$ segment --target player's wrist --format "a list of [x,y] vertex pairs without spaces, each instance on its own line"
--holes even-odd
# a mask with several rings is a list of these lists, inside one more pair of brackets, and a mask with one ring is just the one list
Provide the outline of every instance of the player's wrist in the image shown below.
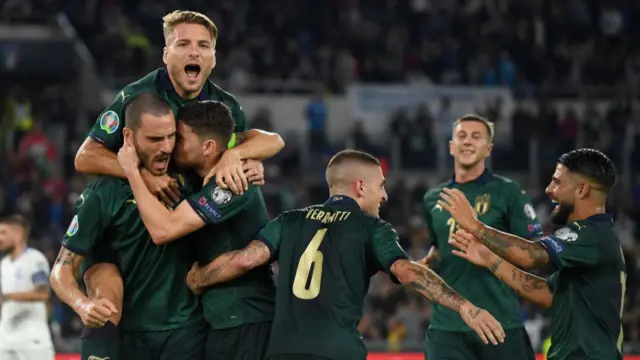
[[88,298],[77,298],[71,305],[72,308],[76,313],[89,311],[88,310],[88,308],[90,304],[90,302]]
[[476,308],[469,300],[463,298],[461,301],[459,306],[457,310],[460,315],[471,312]]

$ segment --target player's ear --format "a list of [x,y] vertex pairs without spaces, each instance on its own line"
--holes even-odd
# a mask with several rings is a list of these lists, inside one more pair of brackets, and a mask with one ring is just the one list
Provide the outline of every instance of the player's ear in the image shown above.
[[123,129],[123,133],[124,143],[129,145],[133,145],[133,131],[131,128],[125,127]]
[[168,65],[168,51],[166,45],[163,49],[163,54],[162,59],[163,57],[163,63],[166,65]]
[[208,139],[204,141],[203,142],[202,147],[203,155],[205,156],[209,156],[218,152],[217,145],[215,141],[216,140]]
[[361,197],[364,196],[365,189],[364,188],[365,186],[363,181],[361,180],[357,180],[354,184],[356,194]]
[[588,195],[591,190],[591,186],[589,183],[585,182],[586,183],[579,183],[576,189],[576,197],[580,199],[584,198]]

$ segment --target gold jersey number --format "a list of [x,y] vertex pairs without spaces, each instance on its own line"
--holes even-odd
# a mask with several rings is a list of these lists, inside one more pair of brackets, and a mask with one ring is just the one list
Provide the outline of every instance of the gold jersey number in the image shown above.
[[[318,249],[324,238],[328,229],[324,228],[317,231],[309,244],[303,253],[298,264],[293,284],[293,294],[298,298],[304,300],[311,300],[315,298],[319,295],[321,286],[322,276],[323,254]],[[311,271],[313,266],[313,273]]]

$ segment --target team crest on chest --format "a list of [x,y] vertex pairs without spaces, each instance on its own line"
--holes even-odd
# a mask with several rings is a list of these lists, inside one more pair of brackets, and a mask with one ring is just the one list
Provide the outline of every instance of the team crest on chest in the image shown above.
[[476,197],[475,201],[475,205],[474,207],[479,217],[487,213],[489,209],[490,205],[490,195],[488,194],[484,194]]
[[218,205],[222,205],[227,203],[231,200],[232,196],[232,195],[231,191],[216,186],[212,192],[211,197],[212,201],[216,204]]

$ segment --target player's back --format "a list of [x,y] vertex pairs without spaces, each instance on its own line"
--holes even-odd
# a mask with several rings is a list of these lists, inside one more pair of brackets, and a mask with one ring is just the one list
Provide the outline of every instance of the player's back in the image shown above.
[[366,358],[366,351],[356,327],[362,314],[364,300],[368,290],[370,277],[387,264],[377,264],[371,250],[370,242],[377,228],[385,224],[385,229],[392,229],[385,222],[362,212],[356,202],[346,197],[335,196],[326,203],[288,212],[281,215],[281,243],[278,250],[279,272],[277,283],[276,312],[271,335],[270,354],[311,354],[332,359],[344,359],[357,360]]
[[[33,348],[52,347],[51,339],[48,324],[47,306],[45,301],[15,301],[4,299],[0,315],[0,348]],[[4,294],[34,291],[38,285],[48,284],[49,264],[45,256],[39,250],[28,248],[14,259],[10,255],[6,255],[0,262],[0,287]]]

